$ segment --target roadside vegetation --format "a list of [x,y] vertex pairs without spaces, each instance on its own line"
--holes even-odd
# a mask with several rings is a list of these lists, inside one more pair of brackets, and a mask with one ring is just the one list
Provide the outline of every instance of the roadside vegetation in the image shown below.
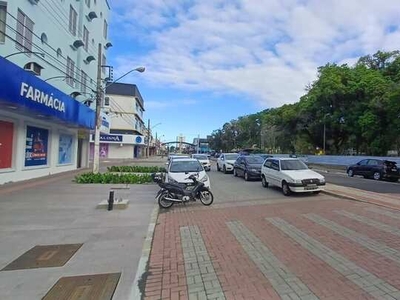
[[265,110],[251,115],[243,116],[224,124],[221,129],[214,130],[209,140],[211,149],[226,151],[256,146],[270,153],[288,153],[311,154],[320,153],[324,146],[324,130],[326,137],[326,154],[350,154],[387,155],[390,150],[398,151],[400,147],[400,51],[386,52],[379,51],[375,54],[361,57],[354,66],[331,64],[319,67],[317,79],[306,87],[306,93],[295,103]]
[[152,166],[112,166],[107,168],[108,172],[117,172],[130,173],[128,172],[137,173],[151,173],[162,172],[166,172],[166,170],[164,167]]
[[150,174],[126,174],[104,173],[96,173],[88,172],[90,173],[85,173],[75,176],[75,183],[86,184],[96,183],[105,184],[141,184],[153,182]]

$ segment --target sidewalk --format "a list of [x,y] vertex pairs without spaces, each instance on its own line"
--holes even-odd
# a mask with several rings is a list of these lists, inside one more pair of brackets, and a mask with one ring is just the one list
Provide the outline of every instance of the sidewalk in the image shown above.
[[386,207],[395,209],[400,210],[400,194],[384,194],[371,192],[358,189],[354,188],[341,186],[328,183],[325,188],[324,193],[334,196],[339,197],[346,199],[359,201],[373,204]]
[[[79,170],[79,171],[60,174],[21,183],[13,183],[0,187],[0,300],[11,300],[42,299],[61,277],[112,273],[120,276],[113,300],[130,300],[136,272],[142,252],[142,246],[147,233],[150,217],[154,209],[158,210],[153,199],[158,187],[151,185],[132,185],[127,195],[130,201],[128,209],[108,211],[104,209],[95,209],[100,200],[107,199],[111,185],[79,185],[72,182],[74,174],[90,170]],[[39,245],[71,245],[82,244],[67,262],[62,266],[11,270],[2,270],[8,265],[32,248]],[[36,258],[35,265],[42,265],[57,257],[56,251],[49,250]],[[81,295],[94,293],[91,286],[84,285],[76,289],[71,297]],[[101,284],[106,286],[107,282]]]
[[[232,202],[230,206],[214,205],[207,207],[189,205],[184,208],[175,207],[160,212],[155,229],[153,244],[143,292],[145,300],[197,300],[202,299],[241,300],[280,299],[289,300],[384,299],[400,299],[400,245],[398,241],[400,212],[370,204],[383,202],[385,196],[373,193],[369,196],[359,190],[327,185],[327,192],[335,196],[321,195],[313,197],[289,197],[269,202],[267,198],[256,203],[239,206]],[[400,195],[392,195],[385,204],[396,204]],[[336,197],[341,195],[347,199],[359,199],[363,201],[346,201]]]

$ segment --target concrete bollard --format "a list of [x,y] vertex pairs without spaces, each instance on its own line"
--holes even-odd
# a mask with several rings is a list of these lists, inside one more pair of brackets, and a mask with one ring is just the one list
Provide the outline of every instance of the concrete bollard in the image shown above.
[[109,194],[108,207],[108,211],[109,211],[113,210],[114,200],[114,191],[110,191]]

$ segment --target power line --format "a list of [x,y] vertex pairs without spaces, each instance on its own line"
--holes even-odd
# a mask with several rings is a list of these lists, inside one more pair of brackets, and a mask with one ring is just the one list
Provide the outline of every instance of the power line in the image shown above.
[[[69,17],[65,17],[65,16],[60,9],[55,9],[52,5],[52,3],[51,3],[46,0],[50,5],[48,6],[44,5],[44,9],[53,17],[56,22],[52,21],[52,23],[62,28],[62,29],[66,35],[70,36],[72,33],[68,30],[65,28],[69,28]],[[77,28],[77,34],[83,36],[83,26],[81,29],[78,25]],[[92,44],[88,43],[88,49],[90,48],[91,52],[96,53],[96,51]],[[39,4],[39,8],[44,12],[44,11]],[[54,14],[58,16],[59,18],[55,17]],[[48,7],[53,11],[51,12]],[[60,12],[60,14],[57,13]],[[62,16],[59,15],[61,14]],[[63,24],[60,23],[62,22]]]
[[[69,76],[69,74],[68,74],[53,64],[44,59],[41,55],[35,54],[33,54],[45,62],[49,65],[53,67],[55,69],[59,71],[63,74],[67,76]],[[92,90],[92,87],[89,86],[74,78],[73,81],[81,84],[81,86],[83,86]],[[19,42],[4,32],[2,31],[0,31],[0,33],[3,33],[6,37],[15,42],[17,43]],[[40,51],[40,47],[36,47],[34,48],[38,48]],[[34,47],[35,46],[36,45],[32,43]]]
[[[120,114],[121,118],[130,125],[137,130],[136,128],[136,124],[135,124],[133,119],[131,119],[126,115],[129,114],[130,114],[119,105],[117,101],[116,101],[111,97],[109,98],[113,99],[113,102],[112,102],[117,109],[121,111],[119,112],[113,112],[117,114],[117,115]],[[135,120],[136,122],[136,117]]]
[[[17,19],[16,17],[11,14],[12,13],[7,12],[7,14],[11,16],[14,20],[16,20],[18,24],[22,25],[24,28],[30,32],[36,37],[41,40],[41,37],[40,37],[34,32]],[[58,58],[56,58],[53,56],[48,52],[36,45],[40,50],[44,52],[51,57],[58,63],[62,65],[63,67],[67,68],[67,64],[64,65]],[[3,23],[13,31],[18,34],[18,31],[3,21],[0,21],[1,22]],[[57,53],[57,50],[50,45],[48,44],[46,44],[48,47]],[[67,58],[65,57],[61,54],[60,57],[67,61]],[[96,81],[88,75],[86,76],[94,82]],[[32,40],[32,44],[36,44],[33,42]],[[79,75],[78,73],[75,75]]]

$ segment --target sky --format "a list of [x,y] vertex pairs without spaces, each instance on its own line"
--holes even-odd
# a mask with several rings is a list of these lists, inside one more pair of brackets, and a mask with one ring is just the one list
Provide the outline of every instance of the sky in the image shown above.
[[114,67],[114,78],[140,66],[147,68],[144,73],[133,72],[121,81],[137,85],[144,99],[145,111],[145,124],[150,119],[152,130],[163,141],[175,141],[178,135],[183,135],[189,143],[198,136],[205,137],[231,120],[269,108],[279,107],[284,104],[297,102],[305,92],[305,87],[316,79],[317,67],[330,63],[353,65],[360,56],[374,53],[379,50],[390,51],[400,49],[400,6],[398,0],[322,0],[150,0],[109,0],[111,8],[110,21],[110,36],[113,46],[108,53],[108,59]]

